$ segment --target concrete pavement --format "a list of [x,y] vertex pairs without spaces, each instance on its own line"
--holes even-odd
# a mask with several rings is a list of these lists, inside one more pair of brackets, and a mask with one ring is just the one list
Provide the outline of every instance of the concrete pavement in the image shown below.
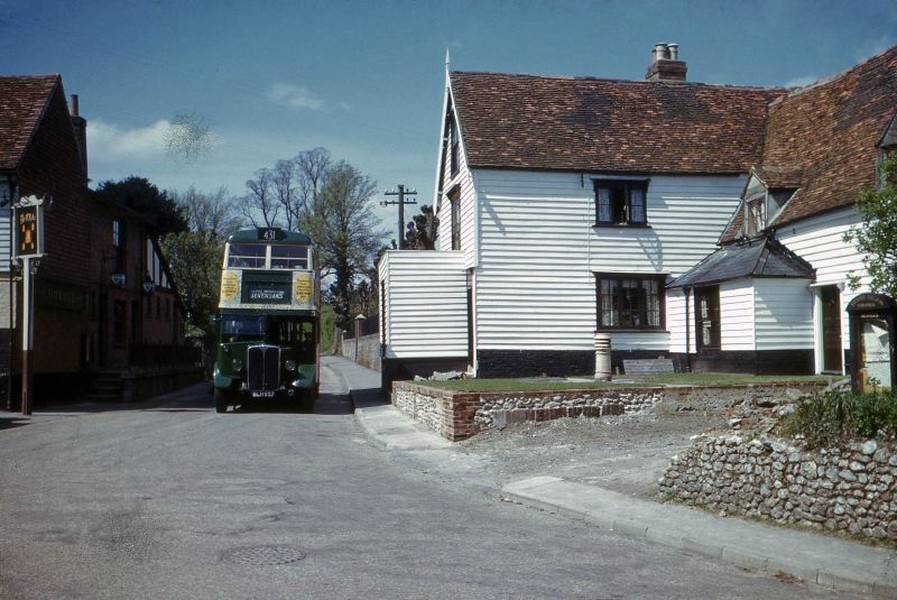
[[[503,497],[533,507],[581,520],[599,527],[758,571],[780,576],[792,576],[833,589],[857,592],[876,597],[897,598],[897,552],[830,536],[730,517],[723,517],[685,506],[658,502],[619,493],[588,484],[546,476],[537,476],[508,484],[501,490]],[[353,400],[357,420],[368,437],[386,451],[452,450],[453,444],[400,413],[384,399],[379,389],[380,375],[349,360],[330,356],[327,364],[344,375]]]

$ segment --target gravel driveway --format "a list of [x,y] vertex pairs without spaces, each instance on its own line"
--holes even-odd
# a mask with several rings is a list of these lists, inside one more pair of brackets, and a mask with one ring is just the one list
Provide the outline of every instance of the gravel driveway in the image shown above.
[[497,430],[489,430],[457,444],[460,451],[478,455],[493,467],[502,483],[537,475],[550,475],[594,484],[612,490],[643,497],[654,497],[659,489],[657,483],[673,456],[692,444],[694,436],[721,433],[730,430],[730,421],[736,413],[744,413],[744,408],[719,405],[704,400],[700,406],[679,402],[662,402],[656,405],[651,413],[646,415],[593,418],[565,418],[544,422],[530,422]]

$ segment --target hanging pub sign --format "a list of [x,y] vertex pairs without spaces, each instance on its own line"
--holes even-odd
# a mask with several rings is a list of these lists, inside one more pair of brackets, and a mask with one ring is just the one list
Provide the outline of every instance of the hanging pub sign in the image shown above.
[[14,205],[13,252],[15,258],[38,257],[44,254],[43,199],[32,196],[27,196],[20,199],[18,203]]

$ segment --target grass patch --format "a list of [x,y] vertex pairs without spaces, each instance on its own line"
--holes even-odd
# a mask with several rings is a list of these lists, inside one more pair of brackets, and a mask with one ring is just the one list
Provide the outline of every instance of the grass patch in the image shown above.
[[799,403],[795,411],[784,418],[781,425],[782,434],[802,438],[808,448],[816,448],[842,446],[847,442],[874,438],[880,441],[897,441],[897,394],[890,390],[878,390],[860,394],[844,391],[830,391],[823,394],[817,394]]
[[608,387],[630,387],[634,385],[648,385],[652,386],[677,385],[709,386],[722,385],[755,385],[781,383],[830,383],[834,378],[822,376],[762,376],[710,373],[670,373],[637,378],[619,376],[616,381],[607,382],[595,381],[588,376],[565,378],[540,377],[532,378],[475,378],[444,381],[428,381],[423,383],[431,387],[448,390],[487,393],[491,392],[584,389]]

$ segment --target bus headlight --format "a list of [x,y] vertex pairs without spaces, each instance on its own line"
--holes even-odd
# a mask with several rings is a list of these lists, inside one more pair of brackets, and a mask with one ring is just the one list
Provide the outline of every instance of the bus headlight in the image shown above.
[[243,367],[243,363],[241,359],[236,358],[232,360],[232,366],[235,372],[237,372],[241,371]]
[[296,370],[296,362],[293,360],[289,360],[289,359],[285,361],[284,366],[287,371],[292,372]]

